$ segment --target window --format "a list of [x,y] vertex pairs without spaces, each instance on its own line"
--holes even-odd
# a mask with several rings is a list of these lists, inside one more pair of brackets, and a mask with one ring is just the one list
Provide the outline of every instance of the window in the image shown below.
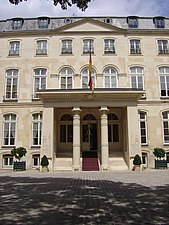
[[141,54],[141,51],[140,40],[130,40],[130,54]]
[[9,56],[18,56],[19,55],[20,43],[19,41],[13,41],[11,42],[10,43]]
[[45,90],[46,88],[46,80],[47,70],[43,68],[38,68],[40,69],[35,69],[34,72],[34,93],[33,97],[36,98],[36,92],[39,90]]
[[15,145],[16,129],[16,115],[14,114],[7,114],[3,116],[3,145],[6,146],[13,146]]
[[16,69],[9,69],[11,70],[7,70],[6,73],[6,90],[5,99],[9,100],[16,99],[17,99],[17,95],[18,83],[18,70]]
[[[82,77],[82,88],[85,89],[89,88],[89,71],[88,67],[85,67],[82,71],[81,73]],[[92,68],[92,82],[95,88],[96,84],[96,72],[94,68]]]
[[148,167],[148,154],[143,152],[142,155],[142,163],[144,167]]
[[158,54],[168,54],[169,52],[168,44],[168,40],[158,40]]
[[108,67],[104,69],[103,74],[104,74],[104,78],[105,88],[116,88],[117,86],[117,72],[114,68],[110,67]]
[[38,113],[34,114],[32,116],[32,145],[35,146],[40,146],[41,144],[41,138],[42,122],[42,114]]
[[164,144],[169,144],[169,112],[163,112],[162,116],[163,118],[163,130]]
[[119,142],[119,124],[117,124],[118,119],[117,115],[112,113],[113,114],[108,114],[108,142]]
[[15,30],[20,30],[22,27],[24,20],[21,18],[15,18],[17,19],[13,19],[12,24],[12,29]]
[[65,114],[61,117],[60,124],[61,122],[60,127],[60,142],[73,142],[73,120],[72,116],[68,114]]
[[36,55],[47,55],[47,41],[45,40],[40,40],[42,41],[37,41],[37,44]]
[[108,39],[104,40],[104,53],[107,54],[108,53],[115,54],[115,44],[114,46],[115,40],[113,39]]
[[141,138],[141,144],[143,145],[147,144],[147,116],[145,112],[140,112],[139,115],[140,132]]
[[161,97],[168,97],[169,95],[169,67],[160,67],[159,70],[160,81]]
[[164,17],[155,17],[153,20],[156,28],[164,28],[165,26],[165,24]]
[[85,53],[89,54],[90,52],[93,53],[94,53],[94,40],[90,39],[86,39],[84,40],[83,41],[83,54],[87,54]]
[[40,167],[40,154],[35,154],[32,156],[33,162],[33,167]]
[[62,89],[72,89],[73,83],[72,85],[73,81],[73,71],[69,68],[63,68],[60,72],[61,90]]
[[3,169],[12,168],[13,166],[13,156],[9,154],[5,154],[4,156],[3,154]]
[[131,28],[137,28],[138,26],[138,17],[130,16],[132,17],[128,17],[127,19],[128,27]]
[[131,67],[130,69],[131,87],[134,88],[143,89],[143,68],[141,67]]
[[72,54],[72,40],[62,40],[62,54]]
[[48,23],[49,25],[50,19],[47,17],[42,17],[38,18],[38,26],[40,29],[43,28],[41,29],[48,28]]

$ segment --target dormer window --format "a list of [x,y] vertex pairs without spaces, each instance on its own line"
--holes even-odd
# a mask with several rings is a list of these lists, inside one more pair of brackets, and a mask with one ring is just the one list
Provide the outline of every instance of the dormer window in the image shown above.
[[38,19],[38,27],[43,29],[44,28],[48,28],[48,27],[50,20],[48,17],[41,17],[39,18]]
[[17,19],[13,19],[12,24],[12,29],[15,30],[20,30],[22,27],[24,20],[21,18],[15,18]]
[[129,29],[130,28],[137,28],[138,26],[138,17],[132,16],[131,17],[127,17],[127,21]]
[[154,17],[153,21],[154,23],[156,28],[164,28],[165,27],[165,23],[164,19],[166,18],[162,17]]

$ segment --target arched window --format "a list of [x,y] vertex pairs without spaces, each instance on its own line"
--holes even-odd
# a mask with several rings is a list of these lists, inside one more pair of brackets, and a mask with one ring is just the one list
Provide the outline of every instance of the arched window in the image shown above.
[[147,144],[147,116],[146,112],[141,111],[140,113],[139,111],[139,118],[140,132],[141,138],[140,136],[141,140],[141,144],[143,145]]
[[73,142],[73,118],[72,116],[68,114],[65,114],[61,117],[60,122],[60,142]]
[[169,142],[169,112],[164,112],[162,113],[163,125],[163,130],[164,144],[168,144]]
[[46,83],[47,69],[41,68],[37,68],[39,69],[34,69],[34,93],[33,97],[36,98],[36,92],[39,90],[45,90],[46,88]]
[[42,114],[38,113],[34,114],[32,116],[32,145],[35,146],[40,146],[41,144],[41,139],[42,123]]
[[161,97],[168,97],[169,95],[169,67],[160,67],[159,70],[160,81]]
[[103,72],[104,74],[104,78],[105,88],[116,88],[117,86],[117,73],[116,69],[115,69],[112,67],[109,67],[105,68]]
[[88,121],[91,120],[89,121],[96,120],[95,116],[91,114],[86,114],[83,118],[84,121]]
[[144,81],[143,77],[144,69],[141,67],[130,67],[130,76],[131,84],[131,88],[134,88],[143,89],[143,79]]
[[[85,67],[82,71],[81,73],[82,77],[82,88],[84,89],[89,88],[89,71],[88,67]],[[92,82],[95,88],[96,84],[96,72],[94,68],[92,68]]]
[[7,114],[3,116],[3,145],[6,146],[14,146],[16,143],[16,115],[14,114]]
[[73,74],[74,74],[72,70],[73,69],[71,69],[67,67],[65,68],[63,68],[60,72],[60,83],[61,89],[72,89],[73,85]]
[[9,69],[11,70],[7,70],[6,73],[6,90],[5,99],[17,99],[18,85],[18,70],[16,69]]

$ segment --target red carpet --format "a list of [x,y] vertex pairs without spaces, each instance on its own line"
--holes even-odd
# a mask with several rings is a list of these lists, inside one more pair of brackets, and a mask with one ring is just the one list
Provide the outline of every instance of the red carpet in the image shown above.
[[82,171],[99,171],[99,167],[98,160],[97,152],[95,151],[86,151],[82,153]]

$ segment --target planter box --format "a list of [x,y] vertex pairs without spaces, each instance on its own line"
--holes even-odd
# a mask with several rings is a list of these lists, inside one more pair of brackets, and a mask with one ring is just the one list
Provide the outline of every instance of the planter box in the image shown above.
[[155,169],[167,169],[167,160],[155,160]]
[[19,170],[23,170],[21,171],[26,170],[26,162],[24,161],[21,162],[14,162],[13,166],[13,170],[17,170],[15,171]]

